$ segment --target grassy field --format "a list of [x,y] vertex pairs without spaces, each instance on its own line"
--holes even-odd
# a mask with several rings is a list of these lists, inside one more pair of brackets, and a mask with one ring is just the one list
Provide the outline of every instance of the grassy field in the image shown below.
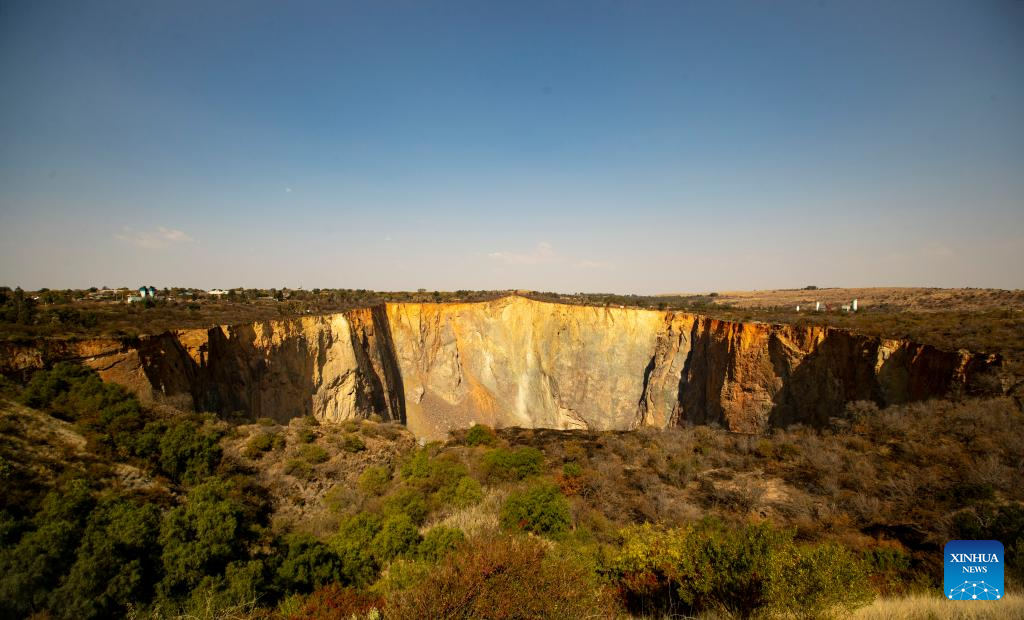
[[938,595],[921,594],[895,598],[878,598],[870,605],[857,611],[852,617],[858,620],[1009,620],[1024,618],[1024,597],[1016,593],[1011,593],[999,601],[949,601]]

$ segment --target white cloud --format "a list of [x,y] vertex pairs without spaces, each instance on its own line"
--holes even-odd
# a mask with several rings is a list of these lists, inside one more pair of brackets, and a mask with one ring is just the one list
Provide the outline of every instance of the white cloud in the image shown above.
[[119,240],[144,249],[159,249],[174,244],[191,242],[195,240],[183,231],[160,226],[154,231],[137,231],[129,227],[125,227],[118,233],[114,235]]
[[564,262],[565,258],[557,254],[549,243],[541,241],[533,251],[526,253],[518,253],[501,251],[489,253],[488,258],[492,260],[512,265],[530,265],[547,264]]
[[509,265],[524,265],[528,266],[541,265],[566,265],[581,269],[608,269],[613,267],[610,262],[585,258],[579,259],[566,256],[556,252],[549,242],[540,242],[532,251],[524,253],[501,251],[492,252],[487,255],[488,259]]

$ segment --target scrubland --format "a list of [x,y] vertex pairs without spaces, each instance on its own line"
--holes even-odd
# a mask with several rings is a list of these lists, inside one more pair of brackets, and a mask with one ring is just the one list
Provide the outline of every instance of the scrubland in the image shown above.
[[63,363],[21,385],[5,382],[0,420],[0,615],[54,617],[441,618],[843,617],[855,613],[862,617],[1014,617],[1020,595],[977,608],[940,599],[942,544],[953,538],[994,538],[1005,543],[1008,588],[1024,584],[1024,419],[1015,402],[1006,398],[935,401],[880,410],[870,403],[852,403],[825,428],[792,427],[757,436],[733,434],[708,426],[622,432],[470,428],[443,442],[421,445],[402,426],[366,419],[325,426],[305,417],[284,425],[267,420],[236,426],[206,415],[147,406],[83,368]]

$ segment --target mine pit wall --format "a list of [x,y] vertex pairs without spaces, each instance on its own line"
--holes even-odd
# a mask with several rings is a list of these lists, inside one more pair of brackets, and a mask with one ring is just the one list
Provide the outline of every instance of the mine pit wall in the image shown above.
[[405,423],[400,377],[395,366],[383,308],[366,308],[342,314],[179,332],[152,339],[139,349],[143,370],[161,395],[173,400],[183,395],[192,396],[193,408],[253,419],[267,417],[283,423],[295,417],[311,415],[328,423],[377,414],[384,420]]
[[448,431],[480,422],[488,425],[601,430],[692,424],[716,424],[737,432],[756,432],[790,423],[824,424],[852,400],[869,400],[885,405],[942,396],[952,390],[971,391],[976,376],[1000,363],[999,357],[946,351],[905,341],[880,339],[831,328],[722,321],[684,313],[562,305],[509,297],[490,302],[466,304],[392,304],[331,315],[172,332],[127,343],[104,339],[33,345],[0,345],[0,370],[7,374],[77,358],[95,368],[103,378],[127,386],[145,399],[251,419],[266,417],[282,422],[309,414],[329,423],[371,415],[406,424],[418,436],[443,439]]

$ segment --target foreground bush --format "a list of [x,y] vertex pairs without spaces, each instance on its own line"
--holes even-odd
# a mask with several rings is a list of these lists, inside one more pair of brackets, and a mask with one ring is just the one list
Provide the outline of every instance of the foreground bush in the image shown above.
[[873,599],[864,565],[848,550],[836,545],[801,545],[794,543],[792,531],[774,529],[764,523],[731,530],[714,523],[705,522],[693,527],[666,530],[647,525],[629,528],[622,533],[622,546],[610,566],[611,577],[619,584],[627,608],[633,613],[648,614],[699,613],[723,609],[732,614],[744,617],[763,612],[795,615],[799,617],[821,617],[841,609],[850,612]]
[[609,617],[612,606],[594,571],[575,560],[561,556],[555,551],[548,552],[544,543],[532,538],[502,536],[493,539],[473,540],[443,560],[438,567],[409,589],[394,594],[387,608],[387,618],[406,619],[433,618],[459,619],[480,618],[501,619],[524,618],[570,618]]
[[297,604],[297,609],[284,615],[289,620],[317,620],[362,618],[383,607],[384,601],[378,597],[360,592],[351,588],[346,588],[338,584],[331,584],[318,589]]

